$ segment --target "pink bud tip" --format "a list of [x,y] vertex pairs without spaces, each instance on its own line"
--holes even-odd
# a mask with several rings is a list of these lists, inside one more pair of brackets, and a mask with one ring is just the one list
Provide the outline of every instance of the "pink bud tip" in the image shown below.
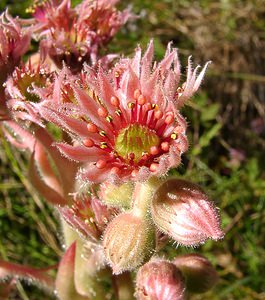
[[147,263],[139,269],[137,276],[136,285],[136,295],[138,300],[145,300],[149,299],[156,300],[183,300],[185,290],[184,281],[181,273],[174,264],[165,260],[155,259]]
[[220,219],[216,208],[213,203],[208,198],[206,194],[196,185],[187,181],[176,179],[169,179],[160,186],[155,193],[151,206],[151,211],[153,220],[160,230],[168,235],[181,244],[188,246],[193,246],[203,243],[208,239],[217,240],[223,238],[223,233],[220,227]]

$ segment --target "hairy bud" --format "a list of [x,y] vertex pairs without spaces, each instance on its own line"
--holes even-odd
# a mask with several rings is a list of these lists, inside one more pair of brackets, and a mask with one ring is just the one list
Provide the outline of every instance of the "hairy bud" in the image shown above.
[[220,220],[215,206],[208,198],[206,194],[196,185],[187,181],[176,179],[169,179],[160,186],[155,193],[153,199],[151,206],[151,211],[153,220],[160,230],[168,235],[181,244],[188,246],[193,246],[203,243],[208,239],[218,240],[223,237],[223,233],[220,228]]
[[115,275],[127,270],[133,270],[144,262],[148,258],[149,258],[154,248],[154,229],[149,220],[135,216],[131,213],[123,213],[119,215],[108,225],[103,238],[103,245],[106,258],[113,269]]
[[218,279],[218,275],[213,266],[208,259],[201,255],[197,254],[186,254],[188,255],[183,255],[176,258],[173,262],[177,267],[179,269],[180,269],[186,280],[186,285],[188,290],[195,293],[203,293],[207,291],[213,287],[216,283]]
[[155,259],[145,264],[145,265],[140,268],[137,275],[136,288],[136,295],[138,300],[180,300],[184,299],[184,294],[185,290],[184,281],[181,273],[176,266],[172,263],[165,260]]

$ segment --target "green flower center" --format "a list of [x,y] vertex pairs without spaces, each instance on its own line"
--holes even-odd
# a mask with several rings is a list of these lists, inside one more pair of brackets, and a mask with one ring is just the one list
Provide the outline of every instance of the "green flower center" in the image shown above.
[[148,127],[138,124],[134,124],[122,129],[119,133],[115,141],[115,150],[119,156],[125,159],[133,159],[135,163],[138,163],[141,159],[143,155],[150,152],[150,148],[154,146],[158,146],[160,144],[160,140],[155,131],[148,128]]

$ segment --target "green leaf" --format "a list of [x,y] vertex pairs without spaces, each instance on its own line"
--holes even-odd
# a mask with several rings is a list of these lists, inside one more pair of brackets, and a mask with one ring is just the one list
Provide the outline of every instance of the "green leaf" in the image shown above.
[[197,155],[201,153],[202,149],[208,146],[209,146],[210,142],[213,138],[217,136],[222,126],[220,123],[218,123],[214,125],[210,130],[203,134],[199,140],[199,143],[193,148],[192,153],[193,155]]

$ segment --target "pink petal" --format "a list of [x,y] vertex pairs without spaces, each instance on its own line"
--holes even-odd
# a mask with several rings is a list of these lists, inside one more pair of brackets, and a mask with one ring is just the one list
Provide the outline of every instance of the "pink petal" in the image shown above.
[[96,148],[97,147],[88,148],[84,146],[73,146],[63,143],[55,143],[56,146],[60,151],[63,155],[69,159],[82,162],[96,162],[98,159],[103,158],[107,158],[108,154],[103,150]]

